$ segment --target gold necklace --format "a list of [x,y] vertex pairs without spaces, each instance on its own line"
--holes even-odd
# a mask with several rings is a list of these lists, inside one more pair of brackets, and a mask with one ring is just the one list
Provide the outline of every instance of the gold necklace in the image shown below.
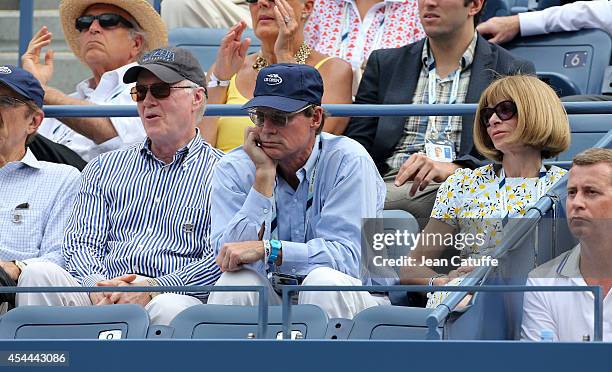
[[[306,43],[302,43],[294,56],[294,58],[298,64],[305,64],[312,51],[312,50]],[[265,67],[269,65],[267,60],[262,56],[260,51],[257,56],[256,60],[252,66],[252,68],[258,71]]]

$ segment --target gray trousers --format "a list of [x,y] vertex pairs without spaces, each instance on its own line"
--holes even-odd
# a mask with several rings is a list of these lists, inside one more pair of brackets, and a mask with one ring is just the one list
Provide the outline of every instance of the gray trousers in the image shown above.
[[431,183],[422,191],[417,191],[414,196],[410,196],[409,192],[412,187],[413,183],[409,181],[400,186],[395,186],[394,181],[397,173],[387,175],[383,178],[385,182],[387,192],[384,209],[397,209],[406,211],[412,214],[417,220],[419,224],[419,228],[422,230],[429,220],[440,183]]

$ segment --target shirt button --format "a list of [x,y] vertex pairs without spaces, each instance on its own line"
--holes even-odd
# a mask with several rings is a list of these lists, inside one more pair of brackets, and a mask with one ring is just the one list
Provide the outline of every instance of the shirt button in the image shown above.
[[145,247],[142,245],[138,245],[137,247],[138,249],[142,249]]
[[296,269],[292,269],[291,271],[292,273],[296,273]]
[[268,208],[263,208],[263,211],[266,215],[269,211]]
[[148,229],[147,227],[147,231],[150,235],[153,231],[153,228],[149,227]]
[[154,202],[158,204],[159,202],[160,204],[160,200],[161,201],[159,197],[156,197],[154,200]]

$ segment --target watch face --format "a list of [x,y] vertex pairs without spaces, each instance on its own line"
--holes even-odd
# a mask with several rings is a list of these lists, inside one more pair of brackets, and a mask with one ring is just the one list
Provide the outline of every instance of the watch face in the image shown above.
[[280,248],[281,246],[281,245],[280,241],[276,240],[270,240],[270,243],[273,248]]

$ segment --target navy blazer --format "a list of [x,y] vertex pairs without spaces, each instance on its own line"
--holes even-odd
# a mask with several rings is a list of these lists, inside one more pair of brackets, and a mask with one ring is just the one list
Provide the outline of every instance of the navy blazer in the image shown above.
[[[375,50],[370,54],[355,100],[355,104],[411,104],[422,66],[422,51],[426,39],[419,41],[400,48]],[[464,103],[477,103],[484,89],[499,75],[526,74],[535,74],[535,66],[530,62],[516,58],[504,49],[487,41],[478,34],[475,50],[475,54],[471,67],[471,75]],[[355,117],[350,120],[345,135],[354,139],[363,145],[373,158],[381,174],[386,173],[388,167],[385,162],[392,153],[403,132],[406,117]],[[483,157],[477,152],[473,143],[473,130],[474,114],[462,116],[462,128],[460,148],[455,162],[471,168],[481,165]]]

